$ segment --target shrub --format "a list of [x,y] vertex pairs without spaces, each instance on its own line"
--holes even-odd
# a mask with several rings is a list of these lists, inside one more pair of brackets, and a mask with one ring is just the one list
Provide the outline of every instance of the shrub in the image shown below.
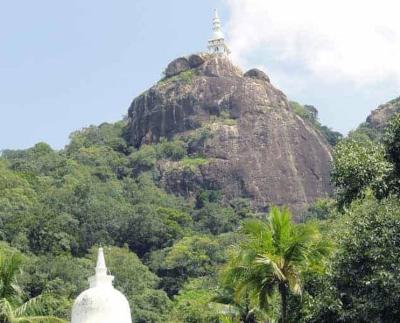
[[187,150],[183,141],[179,140],[168,141],[164,139],[155,147],[157,154],[157,158],[160,159],[169,159],[177,161],[178,160],[182,159],[187,154]]

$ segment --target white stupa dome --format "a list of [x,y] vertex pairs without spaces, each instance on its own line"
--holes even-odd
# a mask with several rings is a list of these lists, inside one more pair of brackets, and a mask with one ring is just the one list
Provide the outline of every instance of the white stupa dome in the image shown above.
[[131,314],[129,304],[124,295],[113,287],[112,282],[115,277],[108,275],[103,252],[103,248],[99,248],[98,257],[95,275],[89,278],[90,288],[80,294],[75,301],[72,310],[72,314],[71,323],[131,323]]

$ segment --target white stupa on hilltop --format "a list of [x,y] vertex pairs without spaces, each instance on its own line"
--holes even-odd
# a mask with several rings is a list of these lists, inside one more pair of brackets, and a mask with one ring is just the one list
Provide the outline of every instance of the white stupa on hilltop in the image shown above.
[[218,53],[228,55],[230,54],[230,51],[224,40],[224,35],[222,31],[220,18],[219,17],[218,12],[215,8],[214,12],[213,25],[213,33],[211,38],[208,42],[208,48],[210,53]]
[[112,284],[114,277],[110,275],[108,275],[104,257],[103,248],[99,248],[97,263],[95,270],[95,275],[89,278],[90,288],[84,291],[78,296],[73,305],[71,323],[132,323],[129,303],[123,294],[114,288]]

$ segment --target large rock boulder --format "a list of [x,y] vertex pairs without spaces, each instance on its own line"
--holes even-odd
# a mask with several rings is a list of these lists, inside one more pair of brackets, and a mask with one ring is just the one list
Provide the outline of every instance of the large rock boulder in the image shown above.
[[190,55],[188,60],[191,68],[196,68],[203,64],[205,61],[205,60],[201,55],[195,54],[191,54],[193,55]]
[[170,63],[169,64],[166,69],[165,72],[165,76],[168,77],[174,76],[179,74],[185,71],[190,69],[190,65],[188,59],[183,57],[176,59]]
[[256,68],[255,68],[248,71],[244,74],[244,77],[249,77],[255,79],[262,80],[260,81],[270,82],[270,80],[268,76],[262,71]]
[[129,142],[136,147],[157,142],[162,138],[182,137],[188,142],[189,152],[193,156],[201,156],[200,161],[195,167],[180,161],[159,162],[161,182],[169,192],[184,195],[195,195],[203,189],[220,190],[227,200],[239,197],[249,198],[257,209],[265,209],[272,204],[288,205],[294,210],[303,209],[307,204],[331,193],[329,178],[331,157],[330,146],[319,132],[293,112],[285,95],[271,84],[264,73],[256,69],[244,76],[240,69],[232,64],[228,58],[215,55],[203,56],[205,62],[181,76],[161,81],[143,94],[135,99],[129,109]]

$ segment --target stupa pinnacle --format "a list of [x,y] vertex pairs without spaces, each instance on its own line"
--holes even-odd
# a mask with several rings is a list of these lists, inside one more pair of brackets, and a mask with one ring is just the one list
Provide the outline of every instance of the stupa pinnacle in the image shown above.
[[208,42],[208,48],[210,53],[216,53],[228,55],[230,54],[230,51],[224,40],[224,35],[222,31],[220,18],[219,17],[218,12],[215,8],[214,12],[213,25],[213,32],[212,37]]
[[89,278],[90,288],[81,293],[74,302],[72,313],[71,323],[131,323],[131,314],[129,304],[127,300],[123,294],[114,288],[112,284],[114,277],[108,274],[104,256],[103,248],[99,248],[97,263],[95,270],[95,274]]

